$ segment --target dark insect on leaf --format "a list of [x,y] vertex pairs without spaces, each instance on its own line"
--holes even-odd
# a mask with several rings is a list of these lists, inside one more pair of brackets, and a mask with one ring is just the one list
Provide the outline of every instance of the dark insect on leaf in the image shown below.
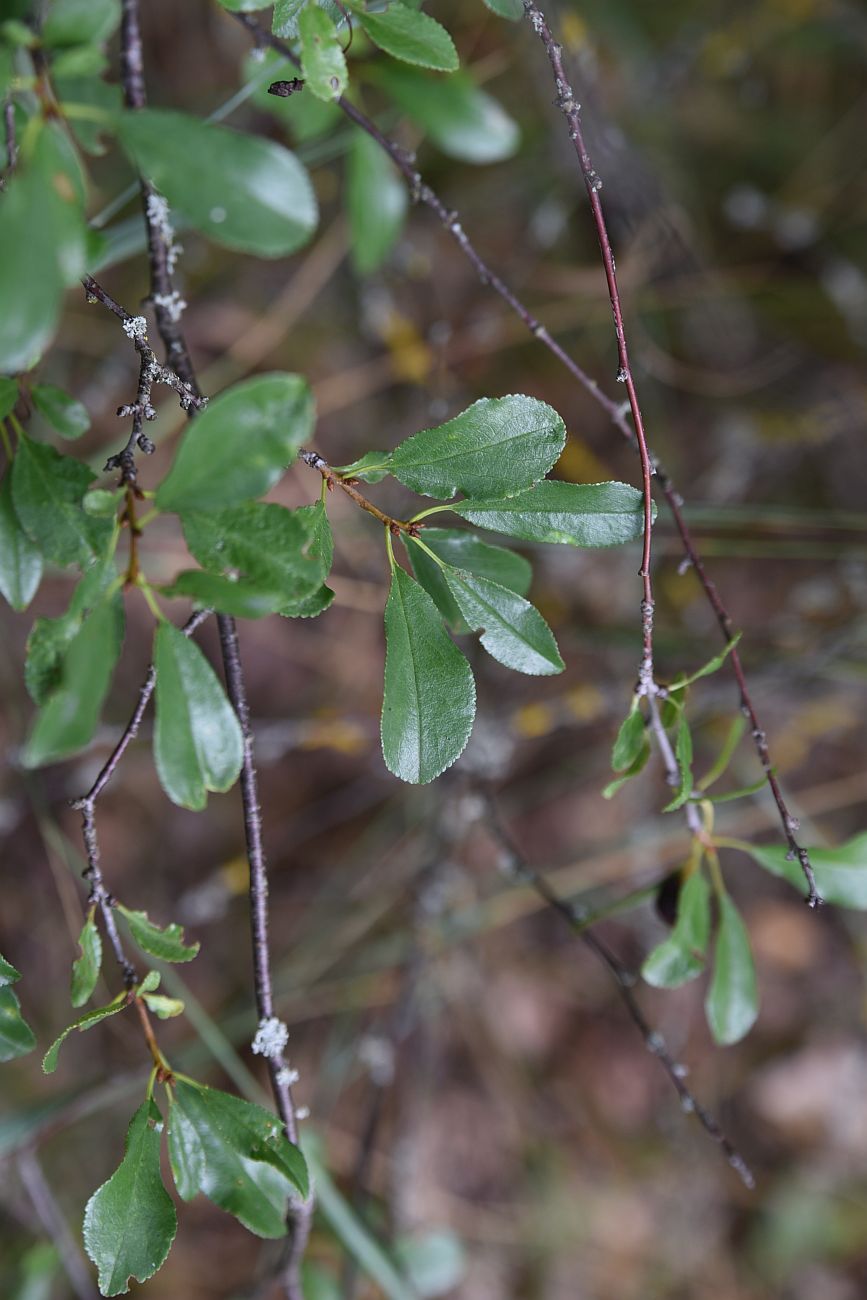
[[267,93],[279,97],[287,98],[300,91],[304,88],[304,80],[296,77],[289,80],[279,80],[272,83],[268,88]]
[[658,888],[655,899],[655,910],[662,921],[670,927],[674,927],[677,919],[679,897],[681,888],[681,878],[679,870],[671,873],[663,879]]

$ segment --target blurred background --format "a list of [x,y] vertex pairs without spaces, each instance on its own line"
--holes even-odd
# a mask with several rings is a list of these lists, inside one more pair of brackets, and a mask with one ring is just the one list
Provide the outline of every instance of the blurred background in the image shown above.
[[[299,1102],[340,1193],[408,1265],[417,1294],[484,1300],[857,1300],[867,1293],[867,1066],[864,921],[858,913],[808,912],[794,891],[731,851],[722,864],[754,943],[763,1009],[755,1029],[738,1047],[715,1049],[703,1018],[704,980],[668,993],[637,985],[640,1004],[756,1174],[750,1193],[679,1101],[626,1014],[613,981],[558,916],[513,877],[480,783],[528,861],[600,920],[598,932],[631,969],[666,934],[654,898],[689,849],[680,814],[660,814],[668,795],[658,763],[606,802],[611,744],[630,700],[640,651],[638,550],[525,549],[536,571],[531,596],[554,628],[568,669],[557,679],[518,678],[470,646],[479,687],[479,717],[467,755],[433,787],[404,788],[385,772],[378,743],[387,567],[378,526],[338,493],[328,500],[336,543],[333,608],[317,620],[247,622],[240,631],[255,724],[270,867],[279,1014],[289,1023]],[[686,513],[743,640],[742,653],[773,757],[808,845],[835,845],[866,826],[867,534],[865,450],[867,10],[846,0],[764,0],[648,5],[626,0],[547,5],[566,48],[613,237],[633,362],[652,443],[686,500]],[[566,419],[570,439],[556,474],[574,481],[638,480],[637,459],[602,411],[484,285],[428,210],[416,207],[384,268],[363,278],[351,266],[343,198],[351,126],[319,105],[270,99],[243,30],[214,3],[153,0],[142,8],[151,103],[207,115],[258,77],[227,123],[292,144],[311,169],[323,213],[317,238],[295,258],[267,263],[228,253],[186,230],[180,272],[187,335],[206,393],[261,369],[299,370],[315,385],[320,414],[315,449],[336,465],[446,419],[480,396],[524,391],[552,403]],[[620,397],[610,311],[586,200],[543,53],[527,24],[500,21],[479,2],[438,0],[427,8],[453,31],[464,65],[506,113],[480,134],[499,140],[497,160],[477,164],[439,149],[364,77],[361,100],[408,147],[483,254],[609,395]],[[237,789],[195,815],[168,804],[154,776],[146,726],[99,808],[106,883],[128,905],[186,925],[203,951],[163,983],[187,1001],[190,1017],[160,1026],[168,1057],[208,1081],[256,1096],[265,1074],[248,1049],[253,1030],[245,857]],[[28,774],[15,761],[33,709],[21,683],[28,618],[1,609],[4,770],[0,795],[4,954],[24,972],[23,1009],[46,1046],[66,1021],[68,972],[81,922],[80,831],[67,801],[86,788],[130,712],[149,657],[151,614],[131,595],[125,651],[98,743],[78,761]],[[44,1176],[77,1243],[84,1201],[118,1163],[127,1122],[148,1074],[137,1030],[121,1018],[66,1046],[58,1074],[44,1079],[37,1054],[2,1068],[0,1291],[14,1300],[61,1300],[73,1295],[25,1189]],[[272,1296],[279,1254],[201,1199],[181,1208],[179,1235],[165,1268],[143,1289],[154,1300],[238,1300]],[[65,386],[88,406],[94,426],[77,452],[98,468],[126,435],[113,413],[135,391],[135,357],[112,317],[73,293],[42,379]],[[718,650],[718,631],[662,506],[655,534],[658,675],[696,668]],[[336,1199],[309,1244],[311,1297],[384,1295],[370,1276],[347,1277]],[[116,260],[99,278],[133,312],[148,286],[134,200],[109,218]],[[710,766],[739,702],[726,669],[691,694],[699,772]],[[718,810],[724,834],[777,844],[776,810],[766,791]],[[167,519],[149,531],[144,561],[153,580],[168,580],[186,560],[180,531]],[[94,215],[104,210],[132,179],[115,149],[92,161]],[[183,417],[161,393],[157,456],[142,465],[142,486],[159,482]],[[319,476],[299,465],[273,496],[291,506],[317,499]],[[70,592],[62,575],[43,584],[34,613],[59,614]],[[761,775],[747,738],[733,760],[734,785]],[[367,494],[398,515],[407,494],[387,482]],[[200,637],[216,664],[215,628]]]

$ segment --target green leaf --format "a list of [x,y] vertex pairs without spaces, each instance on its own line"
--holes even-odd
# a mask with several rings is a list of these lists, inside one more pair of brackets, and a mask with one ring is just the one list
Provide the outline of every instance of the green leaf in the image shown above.
[[61,436],[69,440],[76,439],[90,428],[90,417],[83,404],[56,386],[43,384],[32,386],[31,394],[35,407]]
[[400,64],[385,64],[370,70],[368,76],[377,82],[398,105],[428,136],[441,151],[451,157],[474,164],[493,163],[514,156],[520,142],[520,129],[495,98],[478,88],[470,75],[460,71],[447,78],[437,77]]
[[676,924],[670,936],[651,952],[642,966],[642,975],[646,982],[656,987],[672,988],[678,987],[699,975],[705,968],[706,953],[710,934],[710,893],[708,885],[700,871],[695,871],[686,881],[680,891]]
[[112,531],[112,522],[87,516],[82,509],[82,500],[94,476],[86,465],[73,458],[60,455],[55,449],[22,436],[12,467],[12,498],[17,516],[23,528],[48,561],[62,567],[75,563],[86,566],[105,544]]
[[74,1007],[82,1007],[92,995],[98,979],[102,960],[102,941],[94,919],[95,909],[92,905],[88,913],[85,924],[78,938],[81,955],[73,962],[71,986],[71,1002]]
[[15,991],[4,982],[0,987],[0,1062],[7,1062],[29,1053],[36,1045],[36,1039],[31,1029],[21,1015],[20,1003]]
[[321,100],[329,101],[339,99],[345,90],[348,82],[348,72],[342,45],[335,24],[323,10],[315,6],[308,6],[299,17],[299,33],[301,44],[301,62],[305,88]]
[[143,999],[149,1009],[161,1019],[168,1019],[183,1015],[186,1005],[181,1000],[158,994],[144,994]]
[[169,473],[155,495],[157,508],[178,513],[218,510],[261,495],[274,485],[295,457],[299,448],[312,431],[314,416],[313,399],[306,381],[298,375],[277,373],[257,376],[230,388],[209,403],[186,430]]
[[[58,76],[55,69],[54,86],[61,104],[72,103],[91,107],[100,111],[100,116],[94,118],[77,116],[68,123],[81,149],[95,156],[101,156],[107,152],[105,137],[113,135],[123,104],[122,91],[119,85],[107,82],[94,75],[66,72]],[[89,258],[89,265],[93,271],[100,269]]]
[[415,1293],[423,1300],[433,1299],[452,1292],[460,1285],[467,1272],[467,1257],[461,1242],[453,1232],[445,1229],[432,1229],[397,1238],[394,1244],[394,1254],[406,1273]]
[[169,1118],[169,1153],[178,1193],[187,1201],[200,1192],[221,1208],[234,1215],[244,1226],[261,1237],[276,1238],[285,1234],[287,1203],[291,1187],[307,1197],[309,1188],[306,1164],[300,1150],[287,1140],[277,1117],[262,1107],[220,1091],[178,1077],[175,1084]]
[[641,493],[631,486],[615,482],[595,484],[574,484],[547,479],[527,491],[511,496],[505,501],[464,501],[454,507],[456,513],[480,527],[532,542],[560,543],[583,547],[605,547],[628,542],[643,536],[643,509]]
[[159,972],[155,970],[149,970],[144,977],[136,987],[137,995],[142,996],[153,992],[159,987],[161,980],[161,976]]
[[85,229],[81,196],[68,175],[66,147],[57,122],[42,126],[30,159],[23,158],[8,182],[0,206],[0,372],[18,372],[32,367],[55,332],[65,289],[84,273],[86,252]]
[[229,789],[239,774],[243,757],[243,743],[240,725],[220,683],[198,646],[171,624],[163,622],[157,629],[154,660],[157,673],[154,754],[160,782],[172,801],[183,807],[198,811],[206,806],[208,791],[222,792]]
[[28,640],[25,670],[25,683],[34,702],[42,705],[61,684],[64,658],[69,645],[80,628],[87,611],[96,607],[116,575],[112,535],[103,554],[93,560],[75,589],[66,612],[55,619],[36,618]]
[[550,628],[537,609],[523,598],[498,583],[447,566],[443,576],[467,624],[473,629],[481,632],[481,643],[491,656],[507,667],[531,675],[548,675],[562,671],[565,667]]
[[57,47],[80,44],[99,44],[108,39],[119,25],[121,13],[120,0],[53,0],[41,30],[41,38],[46,45]]
[[244,13],[255,12],[270,7],[268,4],[263,4],[261,0],[218,0],[222,7],[232,12],[240,12]]
[[82,501],[82,505],[85,512],[96,517],[111,517],[116,515],[123,500],[124,489],[91,489],[85,495]]
[[727,893],[719,895],[719,923],[714,956],[714,972],[705,1002],[706,1015],[714,1040],[721,1045],[733,1044],[745,1036],[756,1020],[758,1013],[758,998],[756,976],[747,932],[738,911]]
[[97,606],[83,622],[70,643],[63,660],[59,687],[48,698],[38,714],[22,754],[22,763],[31,768],[57,761],[85,747],[94,735],[119,655],[123,637],[123,603],[119,596]]
[[65,1028],[55,1040],[44,1056],[42,1066],[44,1073],[49,1074],[56,1070],[61,1046],[70,1033],[74,1031],[85,1032],[104,1020],[124,1010],[128,1003],[126,991],[122,991],[107,1005],[90,1011]]
[[381,734],[384,759],[391,773],[410,783],[428,783],[456,761],[468,742],[475,714],[475,686],[469,664],[447,634],[433,600],[401,568],[395,567],[385,613],[386,655]]
[[335,594],[333,590],[323,585],[311,596],[299,601],[288,604],[279,611],[282,616],[289,618],[309,618],[316,617],[329,608],[333,602]]
[[[407,188],[389,157],[376,141],[364,132],[356,130],[352,135],[348,159],[346,200],[353,265],[360,275],[367,275],[378,269],[396,243],[404,227],[409,201]],[[372,456],[374,463],[381,453],[368,453],[359,465]],[[359,477],[364,477],[356,468],[353,472]],[[367,482],[376,482],[377,478],[366,478]]]
[[188,570],[179,573],[171,585],[160,588],[163,595],[170,598],[186,597],[192,599],[197,605],[241,618],[257,619],[279,611],[286,599],[277,591],[267,589],[248,581],[224,577],[200,570]]
[[0,420],[5,420],[14,409],[19,399],[19,387],[16,379],[4,377],[0,377]]
[[626,769],[621,776],[608,783],[602,791],[602,797],[606,799],[612,799],[623,786],[641,772],[645,767],[651,752],[650,741],[645,728],[640,744],[638,753],[633,761]]
[[364,0],[348,0],[349,6],[357,17],[363,29],[372,42],[395,59],[435,71],[454,72],[459,66],[458,56],[450,34],[433,18],[396,0],[391,0],[385,12],[374,14],[366,12]]
[[451,498],[459,491],[482,498],[502,497],[526,488],[546,474],[562,453],[566,434],[563,420],[549,405],[530,397],[513,395],[497,399],[481,399],[447,423],[421,432],[405,440],[391,453],[389,472],[416,493],[443,499]]
[[13,609],[24,610],[32,600],[41,582],[43,571],[43,562],[41,553],[23,530],[13,505],[11,474],[7,472],[0,487],[0,591]]
[[680,784],[676,795],[662,811],[669,812],[680,808],[687,802],[693,791],[692,761],[693,757],[693,746],[691,732],[686,717],[681,716],[678,728],[675,751],[680,775]]
[[[423,538],[425,545],[447,564],[499,583],[519,595],[525,595],[529,588],[532,576],[531,566],[524,557],[506,549],[485,543],[470,530],[456,530],[424,528]],[[456,632],[465,632],[470,630],[445,580],[441,567],[430,558],[421,547],[410,545],[408,555],[417,579],[432,598],[445,619]]]
[[719,670],[732,650],[736,647],[743,633],[738,633],[725,647],[719,654],[715,656],[699,669],[690,675],[680,677],[668,687],[669,693],[679,692],[700,679],[713,674]]
[[20,972],[4,958],[0,954],[0,987],[4,987],[18,982],[22,977]]
[[307,244],[318,223],[317,203],[307,172],[291,152],[274,142],[204,122],[188,115],[158,108],[125,113],[119,123],[120,140],[133,161],[167,199],[178,215],[219,244],[263,257],[281,257]]
[[99,1270],[99,1288],[103,1296],[127,1294],[131,1277],[142,1283],[155,1274],[167,1258],[177,1230],[177,1216],[173,1202],[163,1184],[160,1172],[160,1149],[163,1126],[162,1114],[151,1098],[136,1111],[129,1125],[122,1163],[111,1177],[90,1198],[85,1211],[83,1230],[85,1250]]
[[[854,909],[867,909],[867,832],[863,832],[836,848],[816,847],[808,850],[820,895],[827,903]],[[757,863],[772,874],[785,879],[802,894],[806,886],[803,871],[798,858],[790,858],[787,846],[762,846],[743,843],[739,846],[752,856]]]
[[356,478],[364,482],[372,484],[378,483],[390,474],[390,457],[391,453],[383,451],[369,451],[352,463],[338,467],[334,467],[338,473],[347,478]]
[[184,943],[183,927],[174,923],[163,928],[150,921],[146,913],[142,911],[132,911],[118,903],[116,909],[127,923],[132,939],[142,951],[161,960],[174,963],[191,961],[198,953],[201,947],[198,942],[188,945]]
[[260,589],[278,594],[278,601],[272,608],[281,609],[314,596],[329,573],[333,554],[333,543],[323,503],[291,510],[274,503],[249,503],[217,511],[185,513],[183,519],[184,536],[191,553],[204,568],[222,573],[228,570],[239,575]]
[[630,768],[640,755],[646,736],[645,720],[636,699],[633,699],[632,707],[620,727],[612,749],[611,762],[612,769],[616,772],[623,772]]
[[484,0],[485,5],[494,13],[504,18],[514,21],[520,20],[524,15],[524,10],[522,0]]

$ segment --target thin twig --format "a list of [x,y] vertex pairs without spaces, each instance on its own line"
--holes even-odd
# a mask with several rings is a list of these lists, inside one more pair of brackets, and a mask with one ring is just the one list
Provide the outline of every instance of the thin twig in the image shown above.
[[[568,353],[505,282],[484,260],[466,233],[457,212],[449,208],[425,180],[415,164],[414,156],[384,134],[369,117],[348,100],[343,96],[336,102],[344,115],[378,143],[407,181],[414,200],[427,206],[455,240],[481,280],[500,296],[533,336],[547,348],[605,412],[627,441],[635,444],[635,434],[627,419],[631,404],[614,402]],[[788,809],[771,766],[765,734],[758,723],[737,647],[730,651],[729,657],[738,682],[742,709],[751,722],[753,741],[777,806],[790,853],[800,861],[809,887],[808,904],[814,908],[820,901],[807,852],[794,839],[799,824]],[[734,636],[732,621],[700,558],[683,513],[683,499],[651,447],[647,447],[651,467],[675,522],[687,558],[694,568],[705,595],[713,609],[725,641],[730,644]],[[263,27],[249,13],[234,13],[234,17],[246,28],[258,46],[271,47],[297,68],[301,62],[287,43]]]
[[334,469],[317,452],[301,448],[298,453],[301,460],[313,469],[318,471],[330,490],[337,485],[362,509],[374,517],[394,534],[404,532],[412,536],[418,536],[424,525],[418,522],[399,520],[388,515],[382,511],[366,498],[354,485],[356,480],[342,475]]
[[737,1173],[747,1188],[755,1187],[754,1177],[744,1159],[726,1136],[713,1116],[698,1100],[684,1081],[685,1070],[671,1055],[662,1036],[650,1026],[632,990],[637,980],[602,939],[587,927],[586,917],[566,899],[559,895],[543,875],[534,869],[520,852],[502,821],[493,796],[486,787],[480,791],[488,813],[484,824],[498,845],[503,856],[503,867],[511,877],[529,886],[550,908],[561,916],[609,973],[630,1018],[640,1034],[648,1052],[658,1060],[677,1093],[684,1112],[694,1114],[707,1134],[719,1147],[730,1165]]

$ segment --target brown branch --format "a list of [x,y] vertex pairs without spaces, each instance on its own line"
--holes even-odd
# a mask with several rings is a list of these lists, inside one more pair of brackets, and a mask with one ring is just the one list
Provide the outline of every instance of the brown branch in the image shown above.
[[337,485],[362,509],[374,517],[394,534],[404,532],[412,536],[418,536],[424,524],[416,522],[399,520],[387,515],[366,498],[354,485],[355,480],[344,476],[330,466],[318,453],[301,448],[298,453],[301,460],[313,469],[319,472],[330,490]]
[[[505,302],[533,336],[546,347],[604,411],[627,441],[635,444],[635,434],[627,418],[631,404],[614,402],[568,353],[505,282],[486,263],[464,230],[457,213],[449,208],[425,180],[415,164],[414,158],[396,142],[384,135],[372,120],[346,98],[341,97],[337,102],[344,115],[378,143],[407,181],[414,200],[427,206],[456,241],[483,283],[488,285]],[[799,824],[789,811],[772,770],[765,734],[761,728],[748,689],[740,655],[736,646],[728,655],[739,685],[742,709],[751,722],[753,741],[777,806],[789,851],[801,862],[809,889],[808,904],[814,908],[820,901],[807,852],[794,839]],[[705,595],[715,614],[725,641],[730,644],[734,636],[732,621],[700,558],[683,513],[683,499],[652,449],[647,447],[651,468],[673,517],[687,558],[694,568]],[[297,68],[301,63],[288,44],[262,26],[249,14],[235,13],[234,17],[249,31],[258,46],[269,46]]]

